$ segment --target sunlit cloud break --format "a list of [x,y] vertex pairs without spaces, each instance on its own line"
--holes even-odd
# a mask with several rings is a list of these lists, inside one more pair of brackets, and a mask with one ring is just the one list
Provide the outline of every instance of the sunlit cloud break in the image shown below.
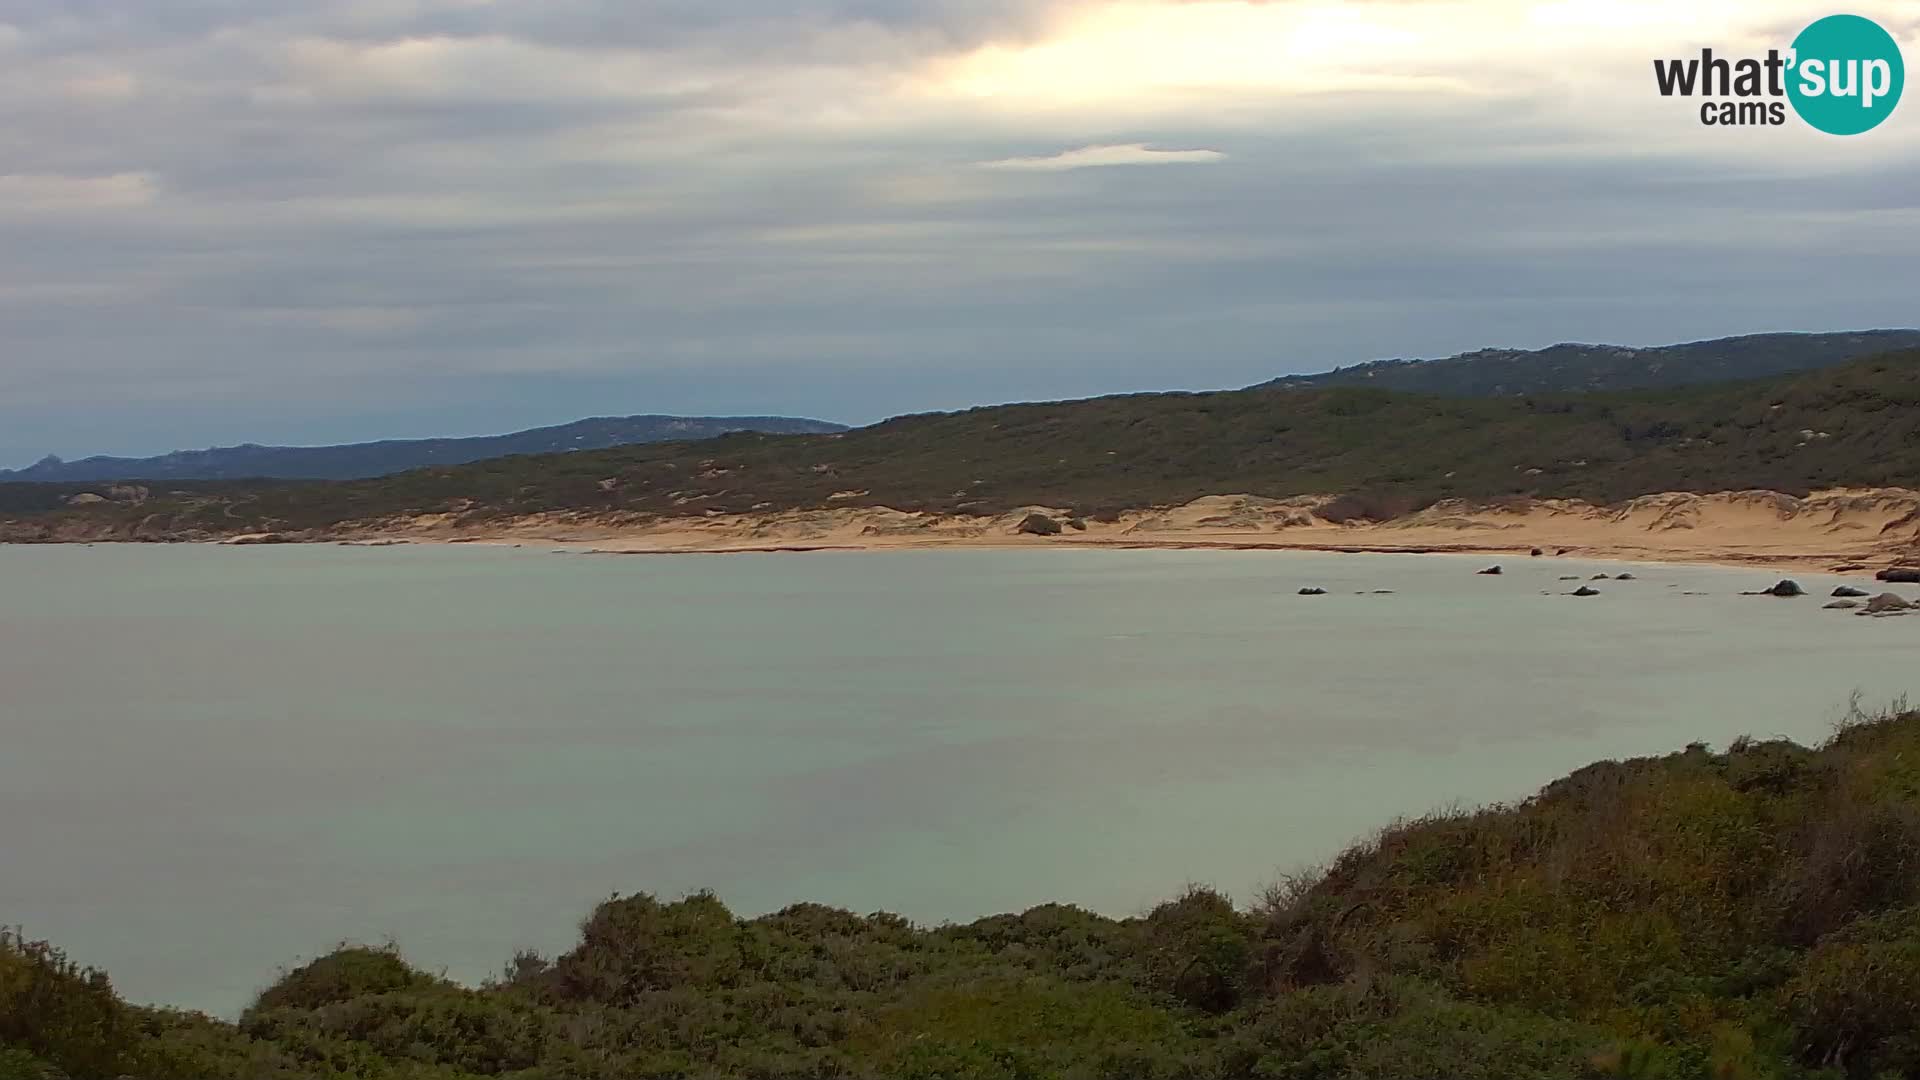
[[1200,164],[1224,161],[1227,155],[1212,149],[1165,150],[1151,148],[1143,144],[1095,145],[1046,156],[1010,158],[980,163],[982,168],[1021,171],[1062,171],[1086,168],[1137,165]]

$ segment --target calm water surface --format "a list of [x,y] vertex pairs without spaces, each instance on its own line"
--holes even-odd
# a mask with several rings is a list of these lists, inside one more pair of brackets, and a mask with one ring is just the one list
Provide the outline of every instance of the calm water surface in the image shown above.
[[[283,966],[343,940],[397,940],[417,963],[472,981],[498,969],[516,946],[564,949],[589,905],[613,892],[714,889],[741,914],[804,899],[938,922],[1063,900],[1115,914],[1135,913],[1193,880],[1245,895],[1280,872],[1323,858],[1399,814],[1518,796],[1587,761],[1751,734],[1822,738],[1855,690],[1877,703],[1914,689],[1920,619],[1871,620],[1819,609],[1823,601],[1736,597],[1774,580],[1758,571],[1650,566],[1591,600],[1539,595],[1614,564],[1509,558],[1503,578],[1474,576],[1487,558],[1195,552],[932,552],[595,558],[483,548],[98,547],[0,548],[0,917],[108,969],[129,997],[232,1013]],[[1808,574],[1801,582],[1821,596],[1842,579]]]

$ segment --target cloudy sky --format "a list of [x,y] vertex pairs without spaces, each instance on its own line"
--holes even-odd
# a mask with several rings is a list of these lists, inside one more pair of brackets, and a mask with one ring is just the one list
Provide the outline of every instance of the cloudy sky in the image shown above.
[[[182,446],[492,432],[597,414],[774,412],[861,422],[904,411],[1138,389],[1228,386],[1365,359],[1580,340],[1647,344],[1770,329],[1829,329],[1920,324],[1920,101],[1868,135],[1836,140],[1800,127],[1716,131],[1654,92],[1650,60],[1694,50],[1760,54],[1834,8],[1773,0],[228,0],[0,0],[0,467],[55,453],[151,453]],[[1848,9],[1876,18],[1919,57],[1920,0],[1862,0]]]

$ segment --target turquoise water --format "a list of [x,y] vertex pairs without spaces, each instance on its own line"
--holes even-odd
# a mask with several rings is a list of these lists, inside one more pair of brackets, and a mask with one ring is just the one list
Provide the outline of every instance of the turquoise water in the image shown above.
[[[232,1013],[284,965],[343,941],[395,940],[421,965],[472,981],[499,969],[516,947],[564,949],[589,906],[612,892],[714,890],[743,915],[805,899],[939,922],[1059,900],[1126,915],[1197,881],[1243,895],[1407,813],[1514,797],[1597,757],[1652,753],[1748,733],[1821,739],[1857,690],[1873,704],[1913,690],[1920,619],[1871,620],[1819,609],[1823,600],[1738,597],[1775,580],[1761,571],[1643,565],[1595,599],[1568,599],[1557,576],[1625,566],[1508,558],[1505,577],[1475,576],[1487,558],[1228,552],[947,551],[655,557],[567,556],[529,548],[105,547],[0,548],[0,917],[108,969],[131,998]],[[1821,596],[1842,579],[1809,574],[1800,580]]]

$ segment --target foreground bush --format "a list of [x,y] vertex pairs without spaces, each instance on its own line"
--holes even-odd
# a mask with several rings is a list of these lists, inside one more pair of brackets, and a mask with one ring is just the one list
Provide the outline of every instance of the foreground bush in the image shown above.
[[1525,1080],[1591,1077],[1868,1080],[1920,1075],[1920,713],[1854,722],[1817,751],[1774,740],[1591,766],[1551,785],[1525,803],[1398,824],[1244,911],[1210,890],[1195,887],[1138,918],[1114,920],[1060,904],[930,930],[885,913],[865,916],[809,904],[746,920],[705,892],[671,902],[644,895],[609,899],[584,920],[579,945],[553,960],[522,953],[486,988],[463,988],[413,970],[393,949],[344,948],[283,975],[235,1025],[122,1004],[104,975],[74,966],[52,947],[0,934],[0,1080],[363,1077],[399,1080],[792,1077],[952,1080],[1460,1077]]

